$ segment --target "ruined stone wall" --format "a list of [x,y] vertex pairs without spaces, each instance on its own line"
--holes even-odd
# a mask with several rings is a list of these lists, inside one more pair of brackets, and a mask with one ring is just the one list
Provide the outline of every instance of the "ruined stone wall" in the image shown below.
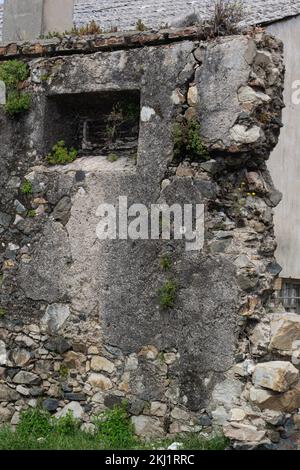
[[[275,356],[269,350],[269,320],[274,322],[272,336],[282,325],[282,318],[270,316],[266,308],[273,290],[273,282],[280,270],[274,257],[273,209],[280,200],[266,167],[266,160],[277,142],[281,124],[283,80],[282,43],[262,33],[204,41],[187,39],[162,41],[162,33],[151,33],[139,37],[138,48],[133,44],[112,52],[94,51],[94,47],[108,46],[104,40],[80,42],[81,53],[72,54],[60,44],[51,58],[51,44],[2,48],[1,55],[14,53],[28,62],[31,74],[24,86],[32,93],[31,110],[18,119],[9,119],[1,109],[1,207],[0,218],[1,236],[0,259],[2,268],[0,350],[0,418],[15,425],[23,408],[40,404],[59,415],[70,409],[87,424],[96,412],[126,400],[137,434],[152,436],[189,431],[211,430],[220,425],[233,440],[270,444],[269,421],[278,426],[286,393],[294,394],[298,373],[286,355],[283,361],[274,362],[280,355],[275,339]],[[98,240],[96,233],[99,203],[118,204],[118,196],[127,196],[129,203],[205,204],[205,243],[202,251],[186,251],[183,240]],[[85,150],[72,164],[50,167],[44,159],[58,139],[64,139],[70,146],[77,135],[74,124],[89,112],[84,106],[87,101],[100,109],[107,97],[119,94],[129,98],[139,92],[140,108],[139,136],[136,159],[124,152],[113,162],[105,154],[88,156]],[[201,125],[201,139],[206,151],[196,161],[187,155],[182,159],[174,156],[174,126],[198,121]],[[158,293],[168,280],[176,286],[176,296],[170,308],[162,308]],[[267,399],[275,403],[270,419],[261,409]],[[24,195],[21,185],[30,182],[31,191]],[[48,48],[48,57],[37,57],[42,47]],[[167,257],[168,267],[160,262]]]

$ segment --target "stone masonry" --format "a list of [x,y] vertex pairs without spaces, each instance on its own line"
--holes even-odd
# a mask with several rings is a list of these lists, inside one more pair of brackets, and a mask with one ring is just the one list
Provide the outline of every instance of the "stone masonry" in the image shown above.
[[[129,43],[123,35],[83,39],[38,42],[34,45],[11,45],[0,50],[2,61],[14,56],[26,61],[30,69],[30,77],[21,87],[32,94],[30,111],[16,119],[9,118],[1,107],[1,184],[0,231],[1,235],[0,420],[16,425],[21,409],[41,405],[53,413],[64,414],[69,409],[85,423],[101,410],[121,403],[125,400],[137,433],[146,437],[192,431],[210,432],[221,427],[236,447],[271,447],[281,440],[285,425],[294,413],[293,428],[299,424],[299,375],[295,342],[300,339],[299,321],[296,315],[268,311],[274,280],[281,270],[274,257],[273,209],[280,201],[281,195],[274,187],[266,167],[266,161],[277,142],[280,130],[283,86],[282,43],[260,31],[251,31],[247,34],[206,40],[197,39],[204,33],[193,29],[132,35]],[[119,195],[128,197],[129,204],[180,203],[205,204],[205,245],[202,251],[186,251],[182,240],[98,240],[96,233],[99,203],[111,203],[117,207]],[[79,142],[76,125],[92,121],[93,101],[98,111],[117,96],[134,99],[139,93],[139,134],[136,159],[125,152],[112,162],[105,153],[88,155],[85,147],[80,148],[79,157],[71,164],[51,166],[44,159],[57,141],[63,139],[70,145]],[[194,161],[188,155],[180,159],[174,157],[174,126],[197,121],[201,126],[200,139],[209,155]],[[158,293],[168,280],[176,283],[176,297],[171,309],[162,309]],[[115,36],[119,42],[115,51],[106,48]],[[21,192],[24,182],[30,183],[30,192]],[[164,268],[160,260],[168,258],[168,266]]]

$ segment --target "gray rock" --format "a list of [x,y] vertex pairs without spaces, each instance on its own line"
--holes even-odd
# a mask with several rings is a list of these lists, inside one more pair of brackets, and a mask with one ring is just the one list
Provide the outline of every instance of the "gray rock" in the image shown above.
[[237,380],[231,379],[226,379],[226,380],[216,385],[212,394],[212,399],[214,403],[221,405],[225,405],[231,407],[239,400],[242,390],[243,386],[241,382]]
[[43,388],[35,386],[30,388],[30,395],[33,397],[37,397],[42,396],[44,392]]
[[197,421],[200,426],[206,427],[210,427],[212,424],[212,419],[207,415],[203,415],[199,417]]
[[201,163],[200,167],[205,171],[213,175],[220,171],[222,167],[216,160],[211,159],[209,161]]
[[64,396],[65,399],[71,401],[85,401],[86,399],[86,395],[82,393],[65,393]]
[[13,382],[17,384],[32,385],[39,385],[42,381],[40,377],[36,374],[31,372],[24,371],[20,371],[14,376],[13,381]]
[[16,200],[15,199],[14,204],[17,214],[22,215],[26,213],[26,208],[23,206],[24,205],[19,202],[21,201]]
[[136,399],[134,399],[130,401],[128,406],[128,410],[130,414],[138,416],[138,415],[142,414],[143,411],[145,407],[146,403],[144,400]]
[[16,391],[21,394],[19,395],[25,396],[29,396],[30,394],[30,393],[29,389],[21,385],[19,385],[16,387]]
[[3,228],[8,228],[12,220],[12,217],[10,215],[3,212],[0,212],[0,226],[5,227]]
[[68,305],[62,304],[52,304],[47,307],[46,312],[41,321],[41,326],[45,329],[51,334],[57,333],[64,324],[70,315],[70,309]]
[[274,262],[267,264],[267,271],[274,276],[278,276],[281,272],[283,268],[281,267],[279,263],[275,262]]
[[0,402],[7,402],[16,401],[18,400],[20,396],[15,390],[15,389],[10,388],[9,386],[3,383],[0,383]]
[[6,423],[10,422],[11,418],[13,414],[13,411],[10,409],[9,408],[0,406],[0,423]]
[[[104,401],[105,408],[106,407],[112,409],[116,406],[121,406],[124,400],[123,398],[118,396],[109,394],[110,395],[105,396]],[[130,410],[130,406],[129,404],[129,408]]]
[[258,282],[258,278],[252,274],[241,273],[237,276],[237,280],[239,285],[242,290],[246,291],[250,291],[254,289],[257,286]]
[[66,416],[70,411],[72,413],[74,418],[78,419],[82,419],[84,415],[84,411],[81,405],[77,402],[71,402],[66,405],[65,405],[63,409],[57,412],[55,415],[58,418]]
[[290,362],[280,361],[273,361],[269,362],[261,363],[256,366],[254,370],[252,379],[253,383],[256,387],[261,387],[280,392],[284,392],[290,389],[293,384],[298,380],[299,376],[299,372]]
[[58,203],[55,207],[52,213],[52,217],[56,220],[60,222],[64,225],[66,225],[67,224],[70,217],[71,206],[71,198],[68,196],[64,196]]
[[271,207],[277,207],[281,201],[283,197],[283,195],[279,190],[275,190],[274,188],[274,190],[270,192],[266,198],[267,204],[268,202]]
[[20,348],[12,350],[11,355],[11,359],[16,366],[18,367],[22,367],[27,364],[28,364],[31,359],[31,354],[28,350]]
[[244,442],[258,442],[262,441],[265,436],[266,432],[262,430],[260,432],[255,426],[243,424],[232,423],[224,426],[224,432],[225,436],[231,439]]
[[59,337],[52,338],[47,342],[45,344],[45,348],[49,350],[50,351],[56,352],[60,354],[62,354],[66,352],[71,349],[71,345],[69,343],[64,337],[58,336]]
[[136,434],[141,437],[162,437],[164,432],[160,421],[158,418],[156,418],[140,415],[142,416],[134,416],[131,418],[135,431]]
[[59,401],[55,399],[51,398],[49,398],[43,401],[43,408],[47,410],[48,411],[52,412],[56,411],[59,406]]
[[254,126],[248,130],[246,126],[237,124],[233,127],[232,128],[230,132],[231,139],[235,142],[239,144],[252,144],[258,141],[262,136],[262,131],[258,126]]
[[6,346],[4,342],[5,341],[0,340],[0,365],[6,365],[7,363],[7,355]]

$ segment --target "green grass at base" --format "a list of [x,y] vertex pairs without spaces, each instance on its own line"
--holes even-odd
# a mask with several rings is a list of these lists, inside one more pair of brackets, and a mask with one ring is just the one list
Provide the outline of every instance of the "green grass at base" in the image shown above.
[[145,442],[134,436],[133,427],[123,407],[112,410],[108,410],[94,419],[95,431],[87,432],[80,430],[80,422],[70,414],[62,418],[53,418],[48,412],[37,409],[31,409],[22,413],[20,421],[14,431],[10,426],[4,425],[0,427],[0,450],[144,450],[167,449],[172,442],[179,442],[183,444],[181,450],[224,450],[228,445],[228,440],[222,436],[215,436],[207,439],[198,434],[188,434],[150,442]]

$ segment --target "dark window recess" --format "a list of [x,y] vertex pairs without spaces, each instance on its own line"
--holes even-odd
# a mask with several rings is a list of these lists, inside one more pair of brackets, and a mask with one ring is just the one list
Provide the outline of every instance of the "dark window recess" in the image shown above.
[[57,141],[62,140],[70,147],[74,147],[79,151],[79,155],[106,155],[113,153],[125,156],[136,155],[138,143],[140,111],[140,95],[138,91],[126,91],[122,92],[106,91],[107,92],[63,95],[58,95],[48,98],[46,109],[44,132],[45,149],[47,153]]

